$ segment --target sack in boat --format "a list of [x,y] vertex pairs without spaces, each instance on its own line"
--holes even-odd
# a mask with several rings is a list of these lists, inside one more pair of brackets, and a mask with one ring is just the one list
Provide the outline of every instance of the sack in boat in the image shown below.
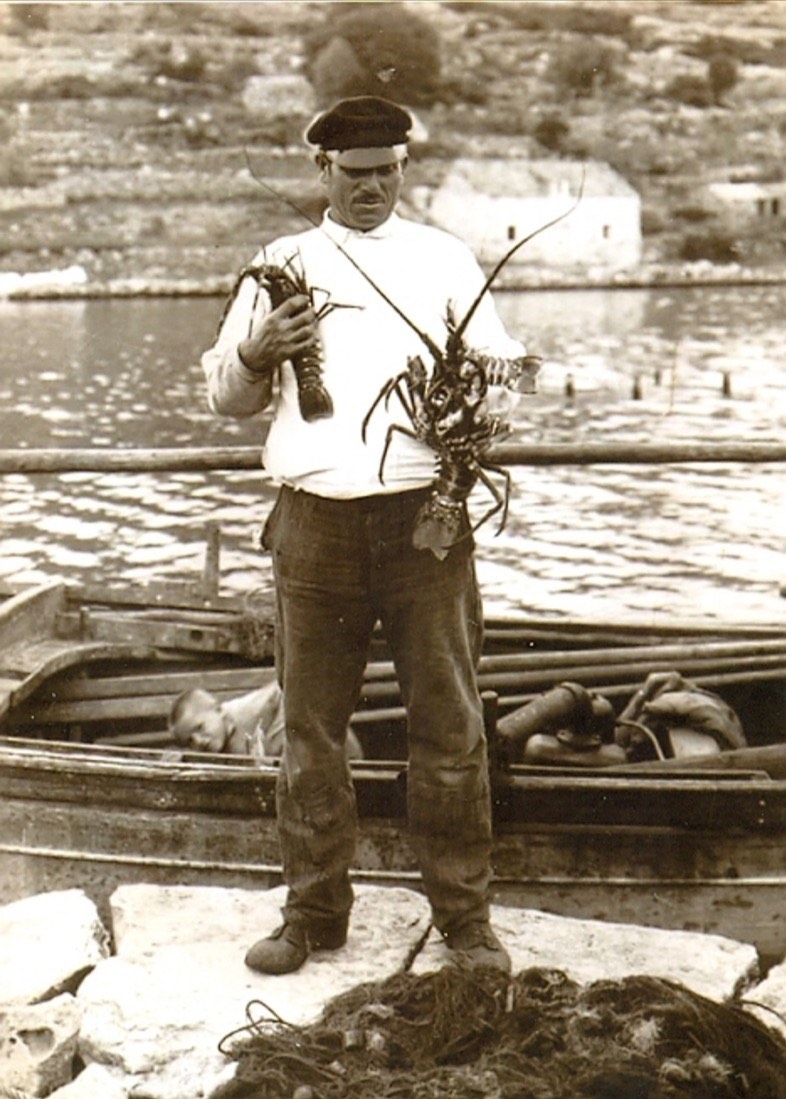
[[651,674],[618,716],[614,740],[625,749],[630,762],[661,758],[682,758],[698,755],[716,754],[720,751],[745,747],[747,742],[739,717],[721,697],[693,684],[676,671]]
[[722,750],[734,749],[746,746],[746,739],[738,716],[724,700],[710,692],[697,687],[687,686],[682,690],[665,692],[644,705],[642,720],[659,735],[660,731],[688,730],[713,738]]

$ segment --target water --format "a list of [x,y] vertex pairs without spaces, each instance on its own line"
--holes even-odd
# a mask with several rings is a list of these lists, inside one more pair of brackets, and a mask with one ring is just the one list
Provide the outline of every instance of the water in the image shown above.
[[[492,522],[478,531],[479,571],[489,609],[607,618],[628,614],[779,620],[786,610],[777,590],[785,580],[786,491],[782,465],[515,468],[509,523],[498,536]],[[545,359],[538,397],[525,399],[512,438],[535,442],[782,440],[786,413],[786,387],[781,363],[786,287],[712,288],[506,293],[497,298],[508,327]],[[223,302],[211,298],[62,302],[0,302],[0,447],[146,447],[260,444],[261,424],[218,420],[207,411],[198,356],[212,338]],[[241,591],[270,585],[269,564],[252,549],[252,534],[269,509],[274,494],[262,471],[209,474],[10,475],[0,483],[0,578],[32,583],[57,574],[71,579],[193,577],[203,567],[205,523],[218,519],[222,529],[222,590]],[[479,491],[472,500],[478,517],[490,501]]]

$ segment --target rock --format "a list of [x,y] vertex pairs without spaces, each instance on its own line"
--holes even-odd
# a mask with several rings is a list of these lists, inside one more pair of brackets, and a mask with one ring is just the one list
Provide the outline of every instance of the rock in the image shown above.
[[0,1004],[22,1004],[43,1000],[63,990],[74,990],[83,974],[109,954],[108,936],[93,902],[80,890],[75,889],[33,896],[0,907]]
[[73,1081],[51,1093],[48,1099],[126,1099],[128,1093],[125,1087],[108,1072],[103,1066],[92,1064],[86,1067]]
[[[534,910],[492,907],[492,924],[510,952],[514,973],[532,967],[558,968],[582,985],[600,979],[619,979],[627,975],[642,974],[665,978],[678,982],[695,992],[717,1001],[723,1001],[755,982],[758,970],[758,956],[755,947],[719,936],[557,916]],[[433,934],[413,965],[413,972],[420,973],[439,967],[448,959],[449,953],[439,937]]]
[[86,285],[88,278],[86,270],[80,265],[74,264],[64,268],[22,273],[14,272],[0,272],[0,298],[5,297],[13,298],[33,295],[37,292],[63,291],[77,287]]
[[81,1010],[72,994],[63,994],[44,1003],[29,1005],[13,1005],[0,1010],[0,1094],[24,1093],[30,1096],[43,1096],[71,1080],[73,1059],[77,1048],[77,1040],[81,1018]]
[[[118,888],[111,901],[117,955],[100,963],[79,987],[79,1000],[85,1010],[79,1048],[84,1061],[123,1069],[127,1090],[150,1099],[196,1099],[207,1094],[233,1071],[233,1065],[217,1048],[222,1037],[247,1023],[246,1008],[251,1000],[261,1001],[292,1024],[313,1022],[328,1000],[360,983],[387,978],[403,965],[412,946],[425,932],[430,918],[424,897],[407,889],[358,887],[349,940],[342,951],[315,953],[298,973],[271,978],[247,970],[242,959],[250,944],[280,923],[280,910],[286,895],[283,887],[267,891],[202,887],[163,887],[139,885]],[[264,1007],[256,1006],[254,1016],[264,1015]]]
[[[232,1075],[234,1065],[217,1049],[222,1037],[245,1026],[247,1004],[253,1018],[268,1018],[274,1012],[292,1024],[307,1024],[317,1017],[328,1000],[362,982],[385,979],[400,969],[428,930],[430,912],[424,896],[409,890],[358,886],[348,945],[340,951],[315,953],[298,973],[271,978],[249,972],[242,961],[249,944],[279,923],[285,888],[263,891],[135,885],[119,887],[110,901],[117,956],[101,962],[80,986],[79,999],[85,1010],[79,1050],[86,1061],[123,1071],[126,1092],[150,1099],[199,1099]],[[515,972],[533,965],[560,968],[582,983],[636,973],[667,977],[719,1001],[753,979],[757,962],[755,948],[719,937],[557,917],[537,912],[494,907],[492,920],[511,951]],[[434,934],[412,968],[421,973],[446,962],[447,951]]]
[[786,961],[771,968],[767,975],[749,995],[750,1002],[742,1004],[754,1014],[767,1026],[777,1031],[786,1039]]

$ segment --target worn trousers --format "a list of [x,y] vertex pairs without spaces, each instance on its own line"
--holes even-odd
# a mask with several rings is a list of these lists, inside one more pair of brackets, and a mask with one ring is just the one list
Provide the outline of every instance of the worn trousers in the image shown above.
[[436,927],[445,933],[473,920],[487,918],[491,844],[491,813],[486,744],[476,672],[482,638],[482,611],[470,535],[453,545],[444,561],[411,545],[415,517],[429,489],[344,500],[329,499],[283,486],[266,525],[263,541],[272,554],[277,595],[277,668],[285,699],[286,737],[277,788],[277,818],[287,896],[284,918],[315,931],[347,920],[353,900],[349,874],[355,851],[357,824],[355,797],[344,748],[347,724],[359,700],[372,632],[379,621],[391,652],[407,715],[408,750],[407,799],[409,832]]

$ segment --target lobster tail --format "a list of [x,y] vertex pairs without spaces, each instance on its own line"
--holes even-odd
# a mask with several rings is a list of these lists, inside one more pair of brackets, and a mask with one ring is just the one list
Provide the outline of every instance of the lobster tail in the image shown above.
[[317,388],[303,389],[299,390],[299,406],[302,417],[305,421],[310,422],[325,418],[330,418],[333,414],[333,405],[329,393],[322,385]]
[[315,348],[293,358],[292,363],[296,378],[298,393],[298,401],[301,415],[305,421],[310,422],[333,416],[333,403],[329,393],[323,384],[321,374],[321,365]]
[[430,550],[439,560],[444,560],[449,550],[461,538],[461,528],[464,511],[464,504],[476,480],[476,475],[465,466],[444,459],[440,464],[437,480],[429,498],[419,511],[415,520],[412,542],[416,549]]

